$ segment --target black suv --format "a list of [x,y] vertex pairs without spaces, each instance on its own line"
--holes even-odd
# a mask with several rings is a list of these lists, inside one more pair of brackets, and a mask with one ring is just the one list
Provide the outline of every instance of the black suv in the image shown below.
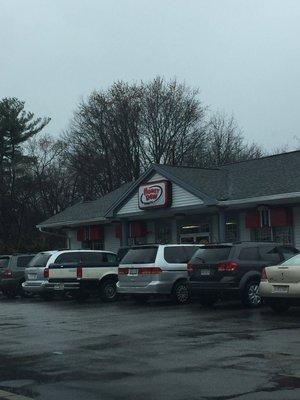
[[206,245],[198,249],[188,264],[188,269],[189,279],[188,283],[192,296],[196,296],[200,298],[200,302],[206,306],[213,305],[219,298],[240,298],[243,304],[248,307],[256,307],[260,305],[261,301],[258,291],[262,269],[267,266],[275,265],[291,257],[300,252],[293,247],[267,242],[240,242],[242,243]]

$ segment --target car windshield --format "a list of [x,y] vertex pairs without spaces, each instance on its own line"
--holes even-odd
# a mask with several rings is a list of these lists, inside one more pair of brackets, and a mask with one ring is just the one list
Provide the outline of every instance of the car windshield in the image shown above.
[[152,246],[154,247],[142,247],[129,249],[129,250],[125,255],[121,261],[121,264],[143,264],[154,263],[155,261],[156,256],[158,248],[157,246]]
[[28,267],[45,267],[47,263],[47,262],[51,256],[51,254],[47,253],[39,253],[32,259],[28,265]]
[[224,260],[226,260],[229,256],[232,246],[217,246],[211,247],[205,246],[196,251],[190,262],[195,263],[199,263],[199,262],[203,263],[216,262]]
[[3,258],[0,258],[0,268],[6,268],[8,266],[9,258],[7,257]]
[[295,255],[296,256],[290,258],[281,264],[281,265],[286,266],[300,266],[300,254],[299,254]]

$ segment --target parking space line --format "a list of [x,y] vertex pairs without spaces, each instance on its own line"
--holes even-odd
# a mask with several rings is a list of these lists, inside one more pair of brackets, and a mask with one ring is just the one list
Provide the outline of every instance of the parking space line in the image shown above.
[[0,390],[0,399],[7,400],[32,400],[31,398],[21,395],[20,395],[10,392],[2,390]]

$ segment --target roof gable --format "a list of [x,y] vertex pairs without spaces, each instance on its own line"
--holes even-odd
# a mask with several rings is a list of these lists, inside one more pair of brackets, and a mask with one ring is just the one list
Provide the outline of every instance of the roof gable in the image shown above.
[[141,184],[150,180],[155,174],[159,174],[164,178],[169,180],[189,193],[199,200],[199,204],[210,205],[216,204],[216,199],[199,190],[196,185],[193,185],[183,180],[181,176],[173,172],[176,167],[174,167],[154,164],[136,181],[128,189],[115,203],[111,206],[106,214],[107,218],[117,214],[119,210],[123,208],[127,201],[131,200]]

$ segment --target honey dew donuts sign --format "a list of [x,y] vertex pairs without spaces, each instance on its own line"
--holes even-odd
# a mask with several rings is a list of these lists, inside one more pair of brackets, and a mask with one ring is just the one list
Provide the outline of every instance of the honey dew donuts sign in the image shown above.
[[143,210],[147,209],[162,208],[169,207],[171,204],[171,182],[164,180],[162,181],[150,182],[146,184],[141,185],[139,188],[139,208]]

